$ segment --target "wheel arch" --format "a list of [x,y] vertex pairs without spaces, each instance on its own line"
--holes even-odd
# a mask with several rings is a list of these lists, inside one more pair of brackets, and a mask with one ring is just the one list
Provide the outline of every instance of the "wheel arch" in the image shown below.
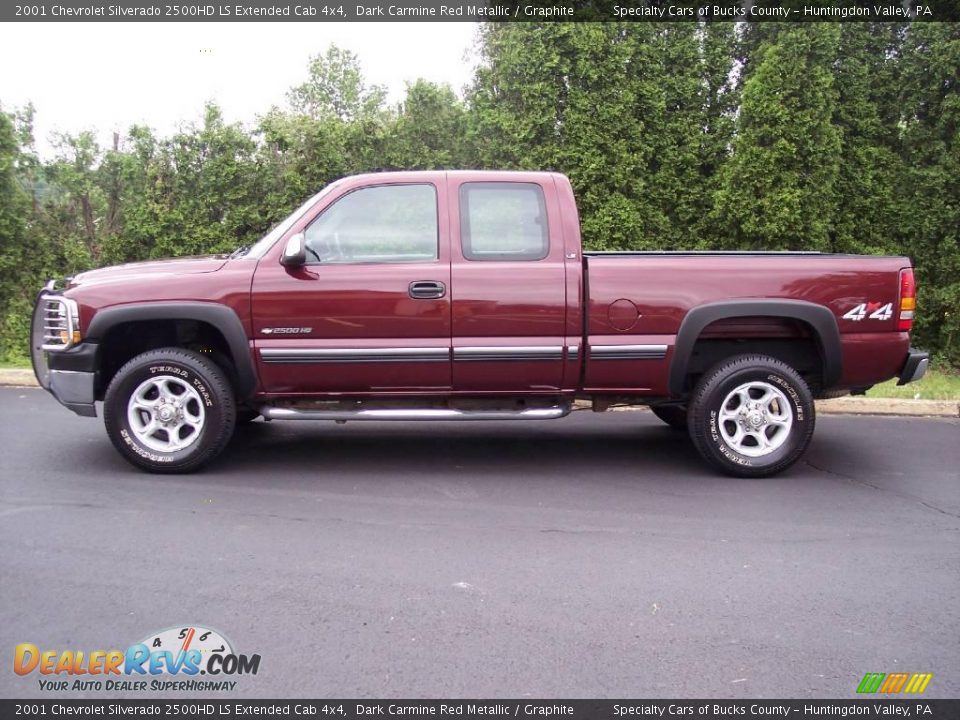
[[840,380],[842,373],[842,353],[839,329],[835,316],[827,307],[806,301],[783,299],[757,299],[753,300],[735,300],[704,304],[691,309],[684,318],[677,334],[669,374],[669,389],[671,396],[680,397],[683,393],[691,357],[698,339],[706,328],[716,321],[750,317],[769,317],[796,320],[809,325],[812,330],[822,365],[824,387],[834,386]]
[[247,335],[239,318],[233,310],[223,305],[203,302],[185,302],[173,303],[163,302],[126,305],[105,308],[95,314],[85,334],[87,340],[93,343],[102,343],[113,330],[129,323],[174,321],[193,321],[210,325],[222,335],[233,364],[238,399],[249,398],[257,387],[257,376],[249,346]]

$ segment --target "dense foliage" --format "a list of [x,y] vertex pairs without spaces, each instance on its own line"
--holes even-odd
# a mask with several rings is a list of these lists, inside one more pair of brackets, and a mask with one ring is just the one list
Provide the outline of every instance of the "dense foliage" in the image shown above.
[[307,196],[339,176],[363,171],[465,167],[555,169],[570,175],[578,194],[586,244],[594,249],[802,249],[911,255],[917,266],[921,301],[916,341],[955,365],[960,358],[960,24],[851,23],[847,24],[555,24],[484,24],[478,36],[479,66],[463,100],[449,88],[420,80],[409,85],[400,105],[388,105],[384,88],[366,85],[356,56],[333,46],[311,60],[306,81],[288,92],[289,107],[271,109],[252,128],[226,122],[217,106],[206,107],[202,122],[166,138],[136,126],[104,148],[88,133],[58,138],[56,158],[41,161],[33,148],[31,107],[0,113],[0,361],[25,357],[30,304],[42,281],[94,266],[140,259],[228,250],[254,241]]

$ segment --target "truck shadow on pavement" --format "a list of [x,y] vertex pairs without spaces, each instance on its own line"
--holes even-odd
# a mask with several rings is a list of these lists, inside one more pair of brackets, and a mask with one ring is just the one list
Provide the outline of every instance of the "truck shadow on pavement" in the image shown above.
[[239,428],[231,444],[207,470],[218,474],[270,472],[271,477],[322,470],[324,475],[353,476],[447,475],[454,473],[538,476],[578,475],[591,476],[605,472],[628,476],[675,474],[714,475],[699,459],[685,434],[673,431],[652,419],[638,415],[629,422],[616,424],[565,420],[542,423],[425,423],[409,424],[358,422],[338,426],[330,423],[266,423],[261,420]]
[[267,472],[272,480],[317,473],[314,477],[380,481],[384,478],[467,475],[473,479],[490,476],[556,479],[560,477],[596,480],[599,476],[626,481],[651,480],[680,483],[752,484],[820,480],[832,483],[860,483],[862,478],[890,472],[890,467],[875,462],[867,448],[852,447],[850,438],[815,437],[807,453],[794,466],[772,478],[744,479],[722,475],[703,462],[685,433],[671,430],[647,413],[621,413],[599,416],[583,415],[550,422],[377,423],[357,422],[340,425],[323,422],[255,422],[239,428],[228,449],[204,471],[221,476],[239,474],[259,476]]

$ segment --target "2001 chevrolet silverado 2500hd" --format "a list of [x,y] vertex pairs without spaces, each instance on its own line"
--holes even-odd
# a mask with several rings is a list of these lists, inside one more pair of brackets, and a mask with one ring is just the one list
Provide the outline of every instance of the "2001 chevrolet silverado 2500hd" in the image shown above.
[[687,429],[700,455],[719,469],[738,476],[768,476],[793,464],[806,449],[814,428],[814,397],[862,390],[897,375],[903,384],[924,375],[928,355],[910,348],[909,333],[916,305],[913,273],[908,258],[823,255],[812,253],[594,253],[582,251],[577,208],[569,180],[553,172],[389,172],[345,178],[326,187],[250,248],[221,256],[136,263],[84,272],[59,289],[50,283],[38,296],[33,323],[32,355],[37,378],[60,402],[80,415],[96,416],[95,402],[102,400],[107,434],[122,455],[139,468],[160,472],[187,472],[214,458],[229,441],[236,423],[256,418],[344,420],[546,419],[566,416],[576,399],[592,400],[595,411],[623,402],[646,404],[667,424]]

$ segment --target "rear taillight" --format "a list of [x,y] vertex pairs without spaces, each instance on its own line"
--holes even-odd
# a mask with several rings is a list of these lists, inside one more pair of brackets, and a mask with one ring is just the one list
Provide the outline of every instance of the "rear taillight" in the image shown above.
[[899,291],[900,302],[898,320],[898,330],[903,331],[909,331],[912,327],[916,305],[916,288],[913,270],[910,268],[900,270],[900,293]]

